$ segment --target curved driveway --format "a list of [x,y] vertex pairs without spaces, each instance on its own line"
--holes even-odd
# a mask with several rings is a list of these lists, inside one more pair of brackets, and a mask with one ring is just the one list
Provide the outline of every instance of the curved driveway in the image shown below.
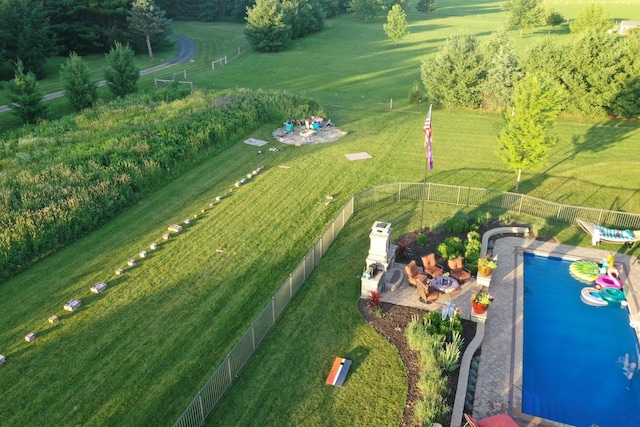
[[[185,36],[173,34],[168,37],[178,40],[178,50],[175,56],[167,63],[145,69],[140,71],[140,75],[147,75],[164,69],[176,64],[188,62],[195,54],[195,42],[191,39]],[[59,91],[54,93],[46,94],[42,99],[46,101],[64,96],[64,91]],[[9,105],[0,105],[0,114],[10,110]],[[103,80],[96,83],[98,87],[106,86],[106,81]]]

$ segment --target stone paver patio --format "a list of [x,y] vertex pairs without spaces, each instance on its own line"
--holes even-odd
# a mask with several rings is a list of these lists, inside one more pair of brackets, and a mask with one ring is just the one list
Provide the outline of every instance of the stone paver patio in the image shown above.
[[[486,323],[479,323],[476,338],[467,351],[472,353],[479,343],[482,349],[475,394],[473,416],[481,419],[499,413],[509,413],[522,426],[560,427],[566,425],[521,413],[522,361],[523,337],[522,325],[523,301],[523,253],[528,252],[571,260],[588,259],[599,261],[605,258],[611,252],[595,248],[575,247],[517,237],[503,237],[495,241],[491,254],[498,255],[499,265],[492,275],[490,291],[496,298],[485,316],[471,316],[470,295],[481,287],[474,278],[462,285],[459,292],[452,295],[442,295],[436,303],[424,304],[419,300],[416,289],[405,281],[393,292],[386,290],[380,293],[382,301],[429,310],[441,309],[449,301],[456,305],[462,317]],[[620,266],[632,324],[640,339],[640,265],[635,257],[615,254],[616,265]],[[464,381],[464,387],[459,383],[456,403],[453,414],[451,427],[460,427],[468,372],[461,372],[460,379]],[[461,367],[468,366],[471,354],[464,354]],[[483,243],[483,253],[487,250]]]

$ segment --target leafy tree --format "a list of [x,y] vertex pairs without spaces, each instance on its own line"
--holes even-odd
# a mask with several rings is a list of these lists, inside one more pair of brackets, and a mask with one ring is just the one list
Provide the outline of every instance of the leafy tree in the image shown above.
[[35,74],[31,70],[25,73],[24,69],[24,65],[20,59],[15,64],[15,74],[14,79],[6,83],[5,86],[9,91],[10,107],[23,122],[33,124],[46,117],[46,107],[43,102],[43,98],[39,88]]
[[517,175],[516,190],[518,190],[523,168],[534,170],[540,167],[546,162],[550,148],[554,145],[557,139],[549,134],[563,105],[564,91],[560,85],[544,77],[529,73],[525,78],[516,84],[515,91],[515,104],[513,110],[506,115],[506,123],[498,138],[501,152],[500,156]]
[[421,75],[423,83],[429,94],[429,99],[435,103],[449,107],[458,106],[475,108],[480,104],[481,97],[480,86],[485,75],[483,56],[476,38],[466,33],[461,33],[451,37],[442,45],[436,54],[423,60],[421,66]]
[[129,45],[123,45],[117,41],[114,46],[106,56],[108,62],[110,67],[105,70],[105,79],[111,92],[116,96],[123,98],[132,93],[137,92],[137,82],[140,76],[140,71],[135,64],[135,54]]
[[127,21],[131,29],[144,34],[150,61],[153,60],[153,53],[151,43],[151,38],[153,35],[165,33],[171,29],[171,20],[165,17],[165,12],[158,7],[153,0],[134,0],[130,11],[127,17]]
[[392,7],[387,16],[387,22],[383,26],[384,30],[387,35],[394,43],[394,45],[408,34],[408,27],[406,19],[406,14],[400,5],[397,4]]
[[378,16],[384,9],[384,4],[383,0],[351,0],[350,5],[353,10],[360,15],[361,15],[363,20],[367,21],[372,18]]
[[588,31],[605,32],[613,27],[613,24],[608,13],[600,4],[592,3],[587,8],[583,9],[569,25],[571,33],[578,34]]
[[503,9],[508,12],[506,25],[509,30],[519,30],[520,34],[522,38],[523,32],[543,23],[545,19],[545,12],[541,4],[541,0],[508,0],[503,4]]
[[68,99],[74,110],[79,111],[93,106],[98,97],[97,89],[95,83],[91,83],[89,67],[75,52],[71,52],[66,62],[61,65],[60,76],[63,82],[63,86],[65,90],[65,97]]
[[286,24],[283,11],[282,6],[278,0],[257,0],[255,5],[247,10],[246,24],[244,32],[252,48],[261,52],[275,52],[280,51],[286,47],[291,40],[291,28]]
[[52,38],[50,31],[49,20],[46,16],[42,1],[24,0],[2,0],[0,4],[0,50],[4,51],[5,58],[19,58],[25,70],[33,72],[40,79],[46,75],[46,58],[55,54]]
[[417,4],[416,3],[416,8],[418,12],[429,13],[435,13],[437,10],[437,4],[435,0],[419,0]]

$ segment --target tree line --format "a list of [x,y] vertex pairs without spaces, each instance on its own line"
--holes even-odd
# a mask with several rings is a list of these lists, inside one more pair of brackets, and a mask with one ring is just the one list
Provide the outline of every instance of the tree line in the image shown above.
[[59,0],[0,0],[0,63],[7,62],[13,63],[19,59],[23,64],[25,71],[31,71],[39,78],[44,77],[46,72],[46,58],[58,55],[66,55],[73,52],[81,56],[109,51],[116,41],[130,46],[136,51],[147,51],[152,58],[151,44],[157,47],[169,46],[166,37],[170,32],[172,21],[165,16],[165,11],[152,0],[106,0],[97,2],[86,0],[75,1]]
[[289,41],[320,30],[324,27],[324,18],[340,15],[347,10],[350,0],[116,0],[92,1],[88,0],[0,0],[0,63],[22,61],[25,71],[31,71],[39,78],[46,76],[45,60],[49,57],[73,52],[81,56],[106,52],[117,42],[130,45],[136,52],[148,51],[153,60],[152,46],[160,48],[168,46],[167,36],[170,32],[170,20],[221,21],[246,22],[246,34],[251,45],[258,51],[276,51],[286,46]]
[[[504,113],[505,125],[498,136],[501,157],[517,175],[517,191],[522,169],[539,169],[546,161],[548,152],[556,141],[552,129],[560,112],[574,116],[601,117],[609,115],[627,118],[640,117],[640,30],[621,37],[612,30],[614,25],[603,7],[591,3],[570,23],[571,39],[563,43],[557,43],[548,38],[531,48],[520,58],[504,30],[497,31],[483,43],[472,35],[460,33],[446,40],[435,55],[423,59],[421,66],[421,79],[430,102],[448,108],[481,108]],[[509,11],[507,24],[509,29],[519,29],[521,33],[531,28],[532,23],[541,24],[544,15],[539,7],[539,1],[523,0],[510,0],[505,6]],[[421,99],[420,87],[414,86],[410,99]],[[520,20],[512,15],[517,9]],[[518,3],[529,8],[516,7]],[[525,12],[530,14],[527,18],[522,16]]]
[[323,113],[313,100],[272,92],[243,90],[211,91],[190,91],[175,85],[165,89],[115,100],[75,115],[33,126],[25,126],[0,141],[0,276],[0,281],[7,279],[41,257],[81,237],[194,165],[210,156],[214,147],[222,146],[267,122],[282,121],[290,117],[305,117]]

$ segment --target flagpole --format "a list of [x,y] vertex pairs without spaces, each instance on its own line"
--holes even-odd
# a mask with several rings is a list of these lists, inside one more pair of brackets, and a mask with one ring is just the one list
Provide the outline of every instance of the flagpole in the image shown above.
[[427,177],[428,170],[429,160],[427,156],[425,156],[425,168],[423,181],[422,202],[421,216],[420,227],[420,233],[422,232],[423,226],[424,213],[425,201],[425,196]]
[[425,195],[427,179],[428,170],[433,167],[433,162],[432,147],[431,147],[433,131],[431,116],[432,112],[432,105],[430,105],[428,114],[423,127],[423,131],[425,135],[425,142],[424,147],[426,151],[425,160],[425,169],[423,181],[422,202],[421,216],[420,225],[420,232],[422,232],[424,219]]

